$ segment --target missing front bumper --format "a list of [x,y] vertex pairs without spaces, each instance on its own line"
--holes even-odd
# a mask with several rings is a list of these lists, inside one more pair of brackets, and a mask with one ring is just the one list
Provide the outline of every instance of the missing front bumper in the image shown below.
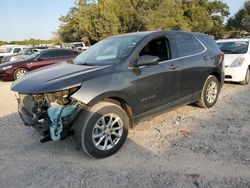
[[[73,130],[71,125],[80,110],[79,108],[72,106],[62,106],[58,107],[55,109],[54,107],[50,107],[43,113],[42,118],[39,114],[39,118],[34,112],[35,111],[34,106],[32,99],[32,97],[28,95],[24,96],[25,95],[22,96],[17,98],[18,100],[18,109],[20,116],[23,121],[25,125],[34,127],[37,131],[38,133],[44,137],[41,141],[42,142],[46,142],[46,141],[63,139],[73,134]],[[67,110],[62,113],[57,113],[57,111],[61,111],[62,109]],[[70,108],[71,110],[68,109]]]

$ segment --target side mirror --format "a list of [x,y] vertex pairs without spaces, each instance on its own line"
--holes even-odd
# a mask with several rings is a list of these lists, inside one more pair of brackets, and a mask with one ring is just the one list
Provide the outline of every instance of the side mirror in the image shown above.
[[144,55],[142,56],[140,56],[138,60],[137,65],[138,67],[141,66],[155,65],[159,63],[160,59],[158,56]]

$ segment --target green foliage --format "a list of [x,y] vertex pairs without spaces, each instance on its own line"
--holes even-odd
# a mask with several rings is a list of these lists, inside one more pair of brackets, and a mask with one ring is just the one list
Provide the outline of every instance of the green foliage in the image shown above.
[[0,47],[2,45],[6,45],[7,43],[8,42],[0,41]]
[[8,42],[0,41],[0,46],[3,45],[9,45],[7,44],[12,45],[32,45],[36,46],[34,45],[47,44],[54,44],[54,41],[53,40],[49,40],[33,39],[27,39],[29,40],[18,41],[14,41]]
[[190,1],[183,3],[184,5],[184,13],[186,17],[187,17],[189,21],[189,25],[191,26],[191,30],[197,32],[201,32],[209,34],[215,36],[215,38],[219,38],[223,37],[225,31],[224,30],[223,20],[229,15],[229,8],[226,4],[221,1],[217,0],[215,1],[201,0],[199,1]]
[[200,32],[211,34],[218,38],[224,36],[224,27],[223,23],[225,18],[229,13],[229,9],[226,4],[219,0],[194,0],[190,1],[186,0],[101,0],[96,4],[88,4],[83,0],[77,0],[75,7],[71,8],[68,14],[60,18],[61,24],[56,34],[57,41],[69,42],[78,41],[83,41],[89,43],[97,42],[109,36],[131,32],[150,30],[169,30],[173,29]]
[[237,36],[241,32],[247,31],[250,32],[250,8],[249,4],[245,3],[243,7],[233,16],[228,19],[226,26],[227,30],[231,31],[233,37]]

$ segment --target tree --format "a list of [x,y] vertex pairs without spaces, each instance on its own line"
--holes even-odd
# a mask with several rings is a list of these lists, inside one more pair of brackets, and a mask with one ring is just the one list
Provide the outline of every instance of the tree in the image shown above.
[[191,26],[191,30],[197,32],[201,32],[209,34],[215,36],[215,38],[219,38],[223,37],[224,33],[224,23],[223,25],[224,20],[229,14],[229,9],[228,5],[218,0],[212,1],[204,0],[200,0],[198,1],[184,1],[184,13],[187,18],[189,21],[189,25]]
[[67,15],[65,16],[60,17],[59,19],[61,23],[60,28],[59,26],[58,34],[60,37],[59,42],[60,40],[60,39],[65,42],[72,42],[79,41],[81,40],[81,36],[77,28],[78,23],[77,22],[76,15],[78,11],[79,10],[75,7],[72,7]]
[[225,18],[229,13],[227,5],[219,0],[209,1],[211,0],[195,0],[191,1],[185,0],[109,0],[99,0],[97,4],[90,3],[90,5],[83,0],[78,0],[75,7],[71,8],[68,14],[60,18],[61,24],[57,33],[62,41],[66,42],[70,42],[82,40],[90,43],[94,43],[107,37],[113,35],[131,32],[151,30],[183,30],[207,33],[213,35],[217,38],[224,36],[224,27],[223,23]]
[[228,19],[226,26],[227,30],[232,32],[232,37],[236,37],[235,36],[242,31],[246,31],[250,32],[250,7],[246,2],[243,7],[233,16]]

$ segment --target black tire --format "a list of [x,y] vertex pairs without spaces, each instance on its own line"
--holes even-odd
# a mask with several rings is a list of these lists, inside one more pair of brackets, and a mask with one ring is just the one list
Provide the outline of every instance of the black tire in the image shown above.
[[27,72],[24,74],[26,74],[30,71],[27,69],[23,68],[19,68],[15,70],[13,76],[14,81],[15,80],[19,78],[21,78],[17,75],[20,74],[20,72]]
[[[74,121],[74,126],[75,138],[79,147],[82,148],[83,152],[92,157],[97,158],[104,158],[110,156],[118,151],[122,146],[127,139],[129,123],[129,119],[127,113],[119,106],[115,104],[108,102],[101,102],[86,110],[82,110],[77,117],[75,123]],[[111,141],[107,141],[111,144],[108,146],[113,148],[108,149],[106,144],[106,151],[96,147],[102,147],[100,146],[95,146],[95,141],[96,141],[93,137],[94,134],[98,135],[93,132],[98,130],[95,126],[101,121],[100,118],[104,117],[105,118],[109,117],[110,114],[113,114],[116,118],[119,117],[122,123],[122,129],[116,130],[122,132],[119,138],[112,138],[117,139],[114,146],[112,146]],[[103,130],[99,130],[103,132],[100,134],[104,134],[107,136],[103,139],[105,146],[105,141],[113,136],[111,132],[118,134],[117,132],[111,130],[108,134]],[[118,124],[117,122],[114,126],[119,126],[120,120]],[[101,139],[104,135],[101,136],[99,142]]]
[[242,85],[248,85],[249,84],[250,76],[249,68],[248,68],[246,73],[245,78],[244,80],[239,83]]
[[[217,101],[219,94],[220,90],[220,86],[218,80],[215,76],[211,75],[210,75],[205,82],[204,87],[203,85],[202,93],[200,99],[198,103],[199,106],[203,108],[211,108]],[[212,91],[215,91],[215,88],[217,92],[212,95],[212,99],[210,100],[211,97],[208,96],[210,96],[208,90],[211,86],[211,84],[215,84],[214,90]]]

